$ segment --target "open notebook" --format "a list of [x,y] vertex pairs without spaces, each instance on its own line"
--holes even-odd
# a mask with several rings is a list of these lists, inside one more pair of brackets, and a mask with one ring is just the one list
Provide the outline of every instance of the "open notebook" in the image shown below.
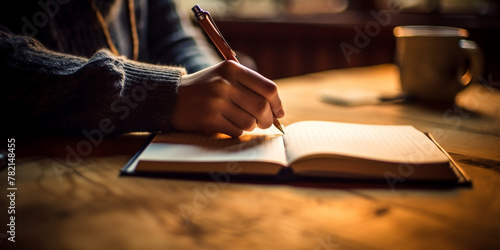
[[406,181],[413,181],[459,183],[467,181],[461,170],[454,165],[448,155],[430,137],[411,126],[391,125],[372,125],[317,121],[301,121],[285,127],[285,136],[270,129],[266,130],[257,129],[245,133],[239,138],[231,138],[221,134],[215,135],[180,133],[157,134],[149,144],[121,170],[123,174],[154,174],[161,173],[180,174],[206,174],[218,172],[227,172],[234,175],[269,176],[278,176],[284,173],[298,177],[368,180],[381,180],[386,181],[390,178],[402,178]]

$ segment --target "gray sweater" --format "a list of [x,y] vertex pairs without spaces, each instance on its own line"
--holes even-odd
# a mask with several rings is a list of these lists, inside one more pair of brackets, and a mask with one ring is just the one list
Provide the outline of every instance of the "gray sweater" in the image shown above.
[[[181,19],[172,0],[134,0],[135,7],[134,20],[130,18],[128,0],[98,0],[92,9],[92,0],[49,0],[45,1],[26,1],[32,3],[19,3],[0,11],[1,16],[15,16],[1,20],[0,27],[0,70],[2,78],[1,105],[2,113],[7,119],[7,131],[12,134],[41,133],[85,133],[98,130],[106,135],[138,131],[170,131],[169,118],[175,103],[178,85],[181,75],[200,70],[217,62],[217,56],[206,43],[201,42],[199,31],[190,26],[189,20]],[[132,33],[138,38],[138,58],[132,61],[134,43]],[[105,31],[120,55],[113,54],[109,49],[110,45]],[[102,16],[106,26],[100,25],[98,15]]]

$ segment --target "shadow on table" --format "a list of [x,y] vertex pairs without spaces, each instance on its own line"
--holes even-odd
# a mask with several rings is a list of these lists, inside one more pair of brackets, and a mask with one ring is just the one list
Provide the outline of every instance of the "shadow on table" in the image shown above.
[[472,188],[471,182],[462,183],[447,181],[449,182],[413,181],[408,181],[392,183],[385,180],[365,179],[340,179],[336,178],[300,177],[294,177],[290,176],[278,178],[274,176],[248,175],[241,175],[233,176],[226,174],[224,177],[206,174],[164,173],[139,173],[129,174],[122,172],[120,176],[131,178],[154,178],[178,180],[208,182],[216,183],[222,187],[228,184],[243,184],[260,185],[275,186],[282,185],[303,188],[328,189],[362,189],[399,190],[447,190],[461,188]]

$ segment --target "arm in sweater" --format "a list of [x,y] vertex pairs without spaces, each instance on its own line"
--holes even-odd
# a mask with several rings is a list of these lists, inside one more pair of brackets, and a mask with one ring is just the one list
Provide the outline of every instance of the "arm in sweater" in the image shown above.
[[105,134],[115,134],[136,131],[163,131],[171,129],[168,119],[172,111],[180,78],[185,72],[183,68],[158,66],[140,63],[112,55],[103,49],[90,58],[82,58],[50,51],[34,39],[28,37],[15,35],[0,30],[0,71],[2,79],[1,104],[2,114],[8,119],[7,132],[22,134],[29,132],[38,133],[80,133],[84,130],[100,129]]

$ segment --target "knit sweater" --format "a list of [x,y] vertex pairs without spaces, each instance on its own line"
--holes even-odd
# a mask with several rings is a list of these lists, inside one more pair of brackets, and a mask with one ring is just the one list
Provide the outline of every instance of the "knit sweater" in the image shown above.
[[[48,0],[44,1],[10,1],[12,6],[0,10],[0,60],[2,113],[7,119],[7,131],[12,134],[39,133],[85,133],[97,130],[106,135],[138,131],[171,131],[169,119],[176,100],[177,90],[181,75],[200,70],[217,62],[218,58],[208,45],[201,41],[198,31],[189,26],[189,21],[180,17],[172,0],[134,0],[135,10],[135,23],[131,23],[130,14],[126,0],[107,0],[95,1],[98,11],[92,9],[91,0]],[[138,60],[131,60],[134,43],[132,38],[132,25],[136,25],[139,54]],[[106,31],[120,55],[115,55],[108,50],[110,45],[106,38]],[[106,26],[99,25],[98,15],[102,16]]]

